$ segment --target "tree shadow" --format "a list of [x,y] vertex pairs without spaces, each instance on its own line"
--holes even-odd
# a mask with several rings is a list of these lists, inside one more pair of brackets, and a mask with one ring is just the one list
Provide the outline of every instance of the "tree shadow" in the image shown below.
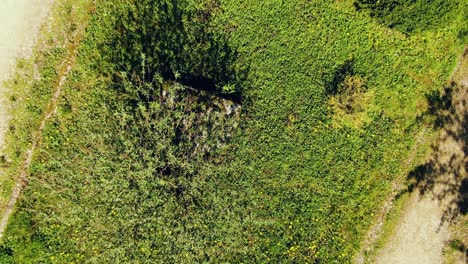
[[[457,204],[461,214],[465,215],[467,213],[468,207],[468,179],[464,178],[466,179],[463,179],[461,186],[460,184],[459,192],[461,195],[461,196]],[[468,166],[468,164],[465,164],[465,166]],[[466,171],[468,168],[466,167],[465,168]]]
[[344,82],[346,78],[346,77],[355,75],[355,70],[354,63],[353,59],[347,59],[341,64],[340,64],[336,67],[331,75],[323,76],[324,81],[325,85],[325,91],[327,95],[335,95],[341,92],[342,92],[342,87],[341,87]]
[[465,260],[468,256],[468,250],[462,241],[458,239],[454,239],[449,241],[448,242],[448,246],[454,250],[458,251],[464,254]]
[[439,91],[433,91],[429,94],[425,96],[428,103],[428,110],[426,114],[434,118],[435,118],[434,123],[434,128],[441,128],[450,121],[449,115],[454,113],[454,109],[452,105],[453,97],[453,91],[456,87],[456,83],[452,82],[447,86],[445,86],[441,94]]
[[417,189],[421,195],[430,195],[439,201],[444,204],[444,212],[440,225],[452,221],[460,214],[466,214],[467,208],[467,196],[468,184],[467,173],[468,169],[467,165],[468,145],[468,97],[467,88],[460,85],[453,81],[450,85],[445,88],[441,94],[433,93],[427,95],[427,99],[429,106],[428,111],[424,114],[434,118],[434,128],[441,129],[441,135],[436,145],[432,145],[432,154],[427,162],[417,167],[408,174],[407,178],[410,183],[409,190]]
[[[102,47],[103,52],[115,66],[114,70],[114,78],[115,88],[131,94],[135,93],[122,85],[122,73],[133,80],[138,86],[142,83],[152,83],[161,78],[165,81],[174,81],[188,87],[209,92],[214,95],[240,103],[242,99],[242,88],[249,71],[249,65],[238,63],[238,52],[228,41],[228,35],[215,29],[211,22],[214,13],[220,12],[219,1],[209,1],[194,9],[187,0],[141,0],[127,3],[123,8],[116,5],[116,12],[119,18],[112,29],[106,47]],[[144,98],[151,101],[159,96],[159,90],[157,86],[148,97],[148,91],[138,99]]]
[[[455,19],[456,15],[455,14],[458,10],[458,4],[456,1],[438,0],[426,1],[428,0],[394,0],[390,1],[370,0],[357,0],[353,3],[357,11],[368,10],[371,17],[375,18],[380,23],[390,28],[395,29],[407,35],[409,35],[416,31],[420,31],[429,30],[444,26],[449,22]],[[462,39],[464,36],[460,36]]]

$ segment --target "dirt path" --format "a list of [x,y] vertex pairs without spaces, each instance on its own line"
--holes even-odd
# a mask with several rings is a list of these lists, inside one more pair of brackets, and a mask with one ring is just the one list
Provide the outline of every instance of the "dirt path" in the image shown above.
[[467,156],[468,102],[468,74],[458,72],[466,70],[467,52],[466,50],[453,76],[454,80],[451,89],[446,89],[445,94],[433,104],[438,117],[443,119],[445,123],[437,146],[434,146],[434,150],[430,159],[410,173],[409,178],[415,182],[415,188],[393,235],[378,255],[375,262],[380,264],[436,264],[443,263],[442,251],[450,237],[449,226],[458,209],[458,199],[460,195],[461,182],[467,178],[466,165],[468,161]]
[[409,171],[410,166],[412,166],[417,152],[420,146],[426,143],[426,137],[427,127],[423,127],[417,137],[408,157],[405,162],[404,165],[403,173],[393,180],[392,185],[392,191],[390,195],[383,205],[380,211],[374,224],[372,225],[367,233],[363,243],[361,249],[356,256],[354,260],[355,264],[363,264],[367,261],[365,255],[370,252],[382,233],[382,229],[384,225],[385,220],[390,211],[394,207],[395,200],[398,194],[402,188],[401,183],[406,175]]
[[[44,20],[53,1],[54,0],[1,0],[0,3],[0,155],[3,155],[5,141],[4,137],[8,127],[9,115],[9,103],[6,97],[7,91],[4,84],[10,73],[14,70],[16,57],[29,57],[32,53],[32,49],[38,33],[40,24]],[[11,199],[3,213],[10,215],[12,206]],[[3,233],[7,221],[1,221],[0,228],[0,239]],[[0,169],[0,177],[4,177],[3,173]],[[17,192],[17,182],[13,193]]]
[[[19,170],[18,175],[15,180],[15,185],[12,190],[9,200],[1,217],[0,224],[0,239],[2,238],[15,205],[23,189],[27,183],[29,170],[36,148],[40,145],[43,131],[45,128],[48,120],[53,116],[56,111],[58,102],[61,94],[62,88],[71,70],[76,58],[80,42],[84,35],[87,25],[87,21],[77,21],[76,22],[79,26],[75,28],[73,32],[67,32],[67,38],[70,42],[67,43],[67,53],[62,62],[58,67],[58,78],[52,86],[51,88],[54,92],[42,117],[39,121],[39,126],[33,136],[31,144],[28,150],[26,151],[23,162]],[[36,2],[50,7],[50,4],[54,1],[44,0],[24,0],[24,2],[34,3]],[[86,1],[88,12],[92,12],[94,5],[94,1]],[[48,9],[44,6],[44,10]],[[17,0],[12,0],[13,2]]]
[[50,0],[1,0],[0,3],[0,155],[2,155],[2,151],[4,147],[4,137],[9,119],[8,114],[8,102],[4,95],[6,92],[3,83],[7,78],[9,73],[13,70],[16,57],[21,56],[27,56],[31,54],[31,49],[35,41],[35,37],[37,34],[40,23],[46,15],[52,1]]

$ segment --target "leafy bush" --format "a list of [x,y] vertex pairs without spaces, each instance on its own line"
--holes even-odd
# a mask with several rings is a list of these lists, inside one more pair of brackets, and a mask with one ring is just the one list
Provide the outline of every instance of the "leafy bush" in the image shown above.
[[[242,72],[236,64],[237,55],[234,49],[227,44],[226,35],[218,33],[210,26],[211,19],[219,10],[219,4],[217,0],[204,1],[170,0],[159,1],[145,0],[146,1],[125,2],[112,8],[110,15],[116,16],[112,30],[108,33],[109,39],[105,50],[113,63],[116,72],[130,75],[136,81],[151,83],[159,76],[167,80],[177,81],[188,86],[221,94],[227,94],[239,100],[241,94],[242,80],[245,76],[245,67]],[[116,79],[117,86],[121,83],[120,79]],[[228,91],[222,88],[226,86],[231,87]]]
[[355,2],[356,10],[366,9],[370,10],[371,16],[379,20],[382,24],[409,34],[415,31],[427,30],[442,27],[453,20],[455,11],[459,8],[459,3],[455,0],[434,0],[430,1],[426,0],[359,0]]

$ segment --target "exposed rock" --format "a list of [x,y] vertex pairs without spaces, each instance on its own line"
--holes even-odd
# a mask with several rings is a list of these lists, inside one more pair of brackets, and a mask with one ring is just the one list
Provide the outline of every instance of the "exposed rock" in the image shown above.
[[240,104],[203,91],[191,88],[177,83],[169,85],[165,85],[161,93],[161,103],[162,107],[169,111],[165,113],[173,116],[173,126],[175,134],[174,142],[180,147],[184,147],[187,154],[191,157],[199,156],[208,157],[216,150],[225,147],[235,133],[235,130],[238,126],[242,108]]

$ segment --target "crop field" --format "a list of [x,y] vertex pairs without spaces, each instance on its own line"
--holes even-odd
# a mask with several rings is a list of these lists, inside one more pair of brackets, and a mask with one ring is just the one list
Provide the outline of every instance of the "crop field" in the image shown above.
[[[350,263],[356,254],[367,231],[391,189],[391,182],[415,164],[405,164],[421,128],[436,134],[435,118],[429,112],[431,101],[444,87],[467,40],[467,2],[460,0],[440,1],[398,0],[386,5],[382,1],[280,0],[249,1],[241,0],[104,0],[92,1],[62,0],[55,7],[56,18],[67,22],[56,25],[71,36],[86,19],[87,27],[75,62],[63,89],[56,113],[48,123],[30,169],[29,180],[0,247],[0,263]],[[25,147],[43,108],[59,72],[67,50],[52,46],[64,34],[48,31],[48,48],[39,49],[32,64],[38,65],[41,77],[29,82],[11,83],[12,91],[27,91],[31,98],[16,97],[17,104],[28,103],[22,113],[30,118],[15,115],[8,135],[12,162],[8,170],[13,178],[19,168]],[[430,146],[422,146],[423,154]]]

